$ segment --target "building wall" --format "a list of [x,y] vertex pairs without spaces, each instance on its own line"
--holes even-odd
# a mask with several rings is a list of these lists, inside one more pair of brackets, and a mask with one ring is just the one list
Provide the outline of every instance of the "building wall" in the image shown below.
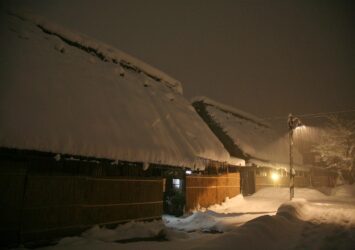
[[219,204],[223,202],[227,197],[231,198],[239,194],[240,194],[240,173],[228,173],[230,174],[218,175],[196,175],[186,176],[186,201],[185,210],[190,211],[199,207],[207,207],[214,204]]

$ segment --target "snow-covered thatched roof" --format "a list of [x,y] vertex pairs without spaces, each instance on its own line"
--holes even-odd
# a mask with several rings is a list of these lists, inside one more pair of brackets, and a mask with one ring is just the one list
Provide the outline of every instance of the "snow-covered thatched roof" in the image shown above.
[[[289,143],[287,135],[282,136],[278,135],[270,126],[261,119],[253,115],[229,106],[217,102],[206,97],[197,97],[192,100],[193,104],[200,115],[203,118],[225,145],[232,155],[238,157],[243,157],[249,161],[249,163],[259,163],[256,165],[263,165],[260,163],[264,162],[275,167],[279,166],[283,168],[289,161]],[[302,162],[302,156],[295,150],[294,156],[295,162],[301,164]],[[232,145],[227,145],[230,139]],[[240,155],[235,155],[235,152],[242,154]],[[239,150],[234,150],[235,147]]]
[[35,150],[55,153],[140,162],[158,163],[177,166],[203,166],[201,158],[225,162],[229,160],[229,154],[201,119],[190,104],[182,95],[182,88],[180,83],[162,72],[114,48],[80,34],[72,32],[32,15],[13,13],[8,14],[2,13],[0,49],[0,147]]

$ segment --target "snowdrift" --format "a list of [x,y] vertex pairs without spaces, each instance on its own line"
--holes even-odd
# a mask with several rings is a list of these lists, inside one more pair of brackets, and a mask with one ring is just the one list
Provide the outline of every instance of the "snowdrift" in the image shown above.
[[337,187],[333,189],[332,188],[331,194],[332,196],[341,197],[348,197],[355,198],[355,184],[351,184],[353,185],[342,185]]
[[[324,195],[318,191],[310,189],[295,190],[298,198],[291,202],[285,202],[284,198],[285,190],[281,190],[279,196],[272,188],[261,190],[251,197],[249,211],[253,209],[252,200],[257,203],[261,202],[265,199],[270,200],[269,207],[272,203],[272,200],[284,200],[279,207],[275,215],[263,215],[247,222],[241,226],[228,231],[219,237],[205,242],[201,246],[191,249],[352,249],[355,243],[355,221],[354,204],[338,204],[340,202]],[[218,209],[233,211],[233,207],[237,208],[239,204],[248,203],[247,199],[241,203],[242,198],[238,197],[227,201],[220,206],[210,207],[215,210]],[[310,202],[307,200],[316,200],[319,202]]]

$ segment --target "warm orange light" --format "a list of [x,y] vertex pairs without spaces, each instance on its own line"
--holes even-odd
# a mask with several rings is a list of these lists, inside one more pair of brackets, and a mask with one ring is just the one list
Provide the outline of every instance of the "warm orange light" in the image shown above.
[[271,178],[275,183],[278,179],[279,181],[279,176],[280,178],[279,174],[275,173],[272,173]]
[[307,127],[304,125],[302,125],[297,127],[294,129],[297,130],[305,129]]

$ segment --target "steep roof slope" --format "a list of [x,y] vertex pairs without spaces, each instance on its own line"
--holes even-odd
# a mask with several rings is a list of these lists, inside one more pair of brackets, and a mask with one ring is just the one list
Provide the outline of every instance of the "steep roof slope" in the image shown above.
[[[270,128],[270,125],[266,123],[261,119],[255,116],[234,108],[217,102],[206,97],[198,97],[193,99],[193,104],[197,110],[201,115],[207,115],[211,122],[216,124],[219,130],[223,130],[223,134],[217,132],[217,136],[221,139],[225,135],[222,141],[225,145],[228,140],[231,140],[230,144],[233,144],[228,149],[231,155],[238,154],[234,148],[238,148],[241,152],[238,152],[251,161],[265,161],[277,163],[289,163],[289,142],[287,136],[280,136]],[[302,163],[302,156],[295,150],[295,162]],[[237,156],[241,157],[241,155],[234,155]]]
[[223,146],[203,122],[188,101],[184,100],[180,83],[167,75],[111,47],[79,34],[74,33],[36,17],[28,15],[2,13],[1,19],[0,102],[0,147],[36,150],[48,152],[121,160],[156,163],[178,166],[203,166],[199,158],[226,161],[230,158]]

